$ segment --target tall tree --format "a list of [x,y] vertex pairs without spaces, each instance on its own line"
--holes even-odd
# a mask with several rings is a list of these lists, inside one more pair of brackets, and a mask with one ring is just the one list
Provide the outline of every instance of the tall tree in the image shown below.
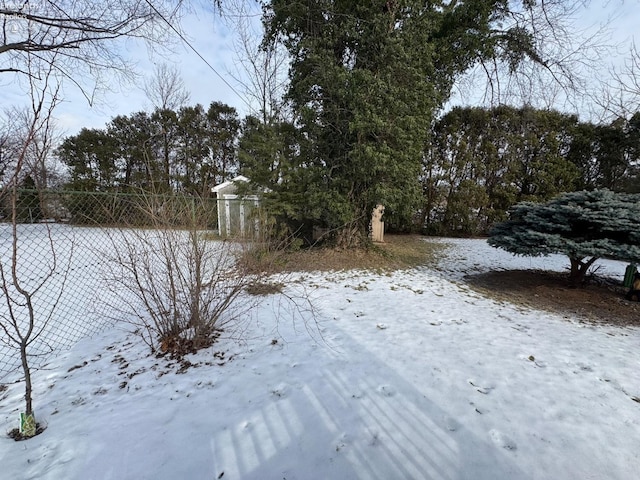
[[177,68],[161,62],[155,67],[153,76],[149,81],[145,82],[144,91],[155,107],[151,120],[159,124],[161,143],[161,154],[163,169],[163,181],[159,184],[167,191],[172,188],[172,161],[171,157],[176,139],[176,126],[177,122],[176,111],[187,103],[189,99],[189,94]]
[[[386,215],[405,222],[411,217],[420,197],[418,180],[423,143],[435,113],[449,97],[454,81],[477,61],[508,54],[515,64],[524,57],[542,61],[535,47],[534,33],[519,25],[504,29],[499,26],[512,14],[511,3],[506,0],[425,3],[414,0],[377,1],[364,3],[341,0],[321,0],[313,2],[291,2],[284,0],[271,0],[265,7],[266,41],[283,41],[291,56],[289,97],[298,123],[310,142],[308,151],[301,152],[310,175],[319,179],[317,200],[322,206],[319,217],[309,220],[340,231],[338,241],[346,245],[359,244],[366,235],[371,211],[377,203],[384,203]],[[524,11],[530,10],[535,2],[524,1],[517,6]]]
[[503,220],[507,209],[516,202],[525,200],[540,201],[547,200],[560,193],[575,190],[580,172],[568,158],[577,121],[576,117],[552,111],[502,106],[491,109],[455,107],[435,123],[432,141],[424,155],[422,181],[426,201],[423,208],[424,226],[430,233],[469,235],[484,233],[496,221]]
[[83,129],[77,135],[66,138],[57,151],[57,156],[69,169],[71,178],[68,186],[74,189],[94,191],[141,189],[148,192],[163,193],[178,191],[207,196],[211,186],[226,180],[238,170],[237,147],[240,125],[235,109],[219,102],[213,102],[206,112],[200,104],[193,107],[182,107],[177,111],[169,109],[155,109],[151,114],[143,111],[114,117],[104,129]]
[[126,189],[132,188],[150,191],[154,185],[165,184],[161,174],[164,170],[160,162],[159,129],[153,124],[149,114],[145,112],[137,112],[129,116],[121,115],[114,118],[107,127],[107,134],[116,142],[118,155],[118,162],[122,187]]
[[76,136],[65,138],[56,151],[58,158],[68,167],[70,178],[66,188],[82,191],[95,191],[108,190],[117,186],[122,180],[118,175],[118,167],[116,162],[118,157],[117,145],[112,136],[103,130],[83,128]]
[[576,127],[568,155],[569,160],[576,165],[581,174],[582,188],[589,190],[603,188],[618,191],[628,191],[637,189],[638,166],[640,159],[640,113],[636,113],[628,120],[624,117],[619,117],[610,122],[596,125],[589,123],[580,124]]
[[[554,111],[534,109],[529,107],[516,110],[507,106],[492,110],[506,116],[508,120],[505,125],[507,148],[504,155],[512,157],[507,163],[513,166],[511,180],[517,188],[517,201],[534,200],[534,201],[547,200],[561,193],[574,190],[579,173],[573,164],[566,159],[570,147],[573,129],[577,123],[577,117],[563,114]],[[502,134],[496,131],[497,137]]]
[[316,202],[310,201],[317,191],[317,185],[309,175],[305,165],[300,163],[301,157],[299,153],[305,142],[299,130],[292,123],[283,121],[266,123],[262,122],[260,118],[249,116],[244,119],[238,149],[240,172],[251,180],[250,187],[263,192],[262,204],[279,223],[291,232],[296,232],[312,241],[312,231],[306,220],[320,214],[312,211],[318,207]]
[[240,127],[240,121],[238,117],[237,112],[234,108],[220,102],[212,102],[207,110],[208,136],[209,148],[212,161],[213,170],[208,178],[216,183],[220,183],[229,179],[232,174],[237,170],[237,144]]
[[176,187],[173,183],[174,171],[173,173],[174,156],[177,140],[177,126],[178,122],[177,113],[171,109],[166,109],[156,108],[149,119],[153,127],[152,140],[156,140],[150,144],[156,146],[157,151],[152,152],[158,157],[157,161],[161,164],[161,169],[158,173],[159,178],[156,181],[156,190],[167,192]]
[[183,107],[178,112],[178,143],[176,151],[176,166],[178,183],[182,191],[191,194],[207,196],[214,182],[211,176],[214,169],[212,163],[209,147],[208,136],[208,125],[207,116],[203,106],[199,104],[194,106]]

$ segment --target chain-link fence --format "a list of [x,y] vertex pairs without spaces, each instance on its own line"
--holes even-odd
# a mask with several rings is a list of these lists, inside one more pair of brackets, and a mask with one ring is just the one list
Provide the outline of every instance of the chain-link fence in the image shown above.
[[160,195],[56,191],[19,190],[0,192],[0,269],[2,286],[0,306],[0,380],[20,366],[19,342],[27,337],[29,359],[32,367],[37,368],[44,364],[52,352],[72,346],[82,337],[93,335],[113,324],[121,314],[109,307],[114,303],[105,284],[105,269],[119,247],[123,232],[150,229],[182,229],[195,228],[214,239],[218,230],[218,212],[216,200],[182,195]]

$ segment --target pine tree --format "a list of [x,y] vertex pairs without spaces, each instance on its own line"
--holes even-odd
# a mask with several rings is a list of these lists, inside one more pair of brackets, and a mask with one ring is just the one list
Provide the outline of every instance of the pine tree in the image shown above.
[[571,284],[581,284],[588,270],[598,258],[606,258],[640,263],[640,232],[638,220],[640,219],[640,195],[615,193],[607,190],[568,192],[544,204],[523,202],[516,205],[509,211],[509,220],[496,225],[490,233],[489,244],[517,255],[530,256],[544,256],[556,253],[564,254],[569,257],[571,266],[570,277]]

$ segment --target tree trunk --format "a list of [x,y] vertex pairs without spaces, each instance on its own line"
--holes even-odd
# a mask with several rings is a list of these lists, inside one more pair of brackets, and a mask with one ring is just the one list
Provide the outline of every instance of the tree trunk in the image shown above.
[[26,415],[33,415],[32,398],[32,385],[30,372],[30,368],[28,363],[27,354],[27,341],[25,338],[20,345],[20,350],[21,360],[23,371],[25,378],[25,397],[26,407],[25,411]]
[[368,230],[362,223],[356,220],[349,223],[341,227],[336,233],[334,237],[335,247],[342,249],[361,248],[369,243]]
[[597,259],[597,257],[592,257],[585,261],[584,258],[570,257],[571,268],[569,280],[571,285],[576,287],[583,285],[585,277],[589,269],[592,265]]

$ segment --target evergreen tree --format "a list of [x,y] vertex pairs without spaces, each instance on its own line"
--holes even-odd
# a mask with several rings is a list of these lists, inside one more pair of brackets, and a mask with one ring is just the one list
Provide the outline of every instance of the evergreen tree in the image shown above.
[[[341,0],[319,0],[312,2],[291,2],[287,0],[272,0],[265,5],[266,42],[283,41],[291,56],[289,96],[296,121],[308,142],[300,152],[301,162],[315,190],[307,197],[317,215],[311,221],[340,232],[338,241],[346,245],[359,243],[366,233],[372,209],[378,203],[385,204],[385,214],[398,224],[409,223],[420,200],[419,178],[423,146],[435,113],[448,99],[455,80],[472,65],[480,60],[502,55],[515,65],[524,57],[537,58],[532,35],[523,28],[501,29],[499,23],[510,15],[509,2],[502,0],[427,3],[415,0],[360,2]],[[522,2],[525,10],[532,6],[532,2]]]
[[302,160],[300,151],[305,143],[300,131],[291,123],[274,121],[268,124],[253,116],[247,116],[243,122],[243,131],[239,144],[239,152],[240,172],[251,179],[250,189],[264,191],[262,204],[279,223],[287,227],[290,232],[296,232],[302,237],[306,237],[311,241],[312,224],[308,219],[320,217],[321,213],[315,210],[318,204],[313,200],[318,191],[318,183],[311,177]]
[[232,177],[237,170],[237,145],[240,127],[240,121],[234,108],[220,102],[212,102],[207,112],[208,140],[209,149],[212,161],[213,170],[209,174],[209,178],[216,184],[221,183]]
[[34,223],[40,221],[43,217],[40,201],[40,195],[35,182],[31,175],[27,175],[23,180],[20,187],[16,201],[16,221],[22,223]]
[[518,201],[545,201],[562,192],[575,190],[579,176],[579,170],[567,157],[572,140],[572,133],[577,122],[577,117],[553,111],[502,106],[491,109],[455,107],[434,124],[432,143],[428,145],[423,164],[423,182],[425,195],[429,200],[423,225],[429,233],[464,235],[485,234],[491,224],[505,219],[507,209]]
[[508,220],[495,226],[490,233],[489,244],[515,254],[526,256],[544,256],[555,253],[566,254],[570,260],[570,281],[574,284],[582,283],[589,268],[599,257],[640,263],[640,230],[637,225],[640,214],[640,195],[615,193],[607,190],[568,192],[544,204],[525,202],[515,205],[510,211]]
[[84,129],[78,134],[65,139],[57,152],[58,158],[69,167],[71,180],[66,186],[75,190],[95,191],[137,191],[141,190],[165,193],[178,191],[207,196],[212,186],[223,181],[238,169],[237,148],[240,125],[235,109],[219,102],[213,102],[206,113],[202,106],[182,107],[177,111],[157,108],[150,114],[143,111],[127,115],[120,115],[112,119],[104,130],[94,129]]
[[174,159],[177,140],[177,127],[178,121],[176,112],[168,108],[156,108],[149,119],[152,126],[153,144],[155,148],[154,156],[156,156],[158,165],[156,171],[154,182],[156,192],[169,192],[176,188],[175,182]]
[[194,106],[182,107],[178,112],[178,138],[175,162],[176,180],[180,190],[192,194],[207,196],[210,189],[215,183],[211,176],[214,169],[209,151],[207,116],[203,106],[198,104]]
[[65,139],[56,151],[57,158],[68,167],[71,178],[66,187],[73,190],[86,191],[98,191],[111,189],[118,184],[118,169],[116,162],[118,157],[117,144],[112,135],[103,130],[83,128],[77,135]]
[[112,119],[107,128],[107,132],[117,145],[120,186],[123,189],[136,191],[140,189],[151,191],[154,187],[159,189],[164,184],[161,148],[161,129],[156,126],[148,113],[143,111],[128,115],[120,115]]

